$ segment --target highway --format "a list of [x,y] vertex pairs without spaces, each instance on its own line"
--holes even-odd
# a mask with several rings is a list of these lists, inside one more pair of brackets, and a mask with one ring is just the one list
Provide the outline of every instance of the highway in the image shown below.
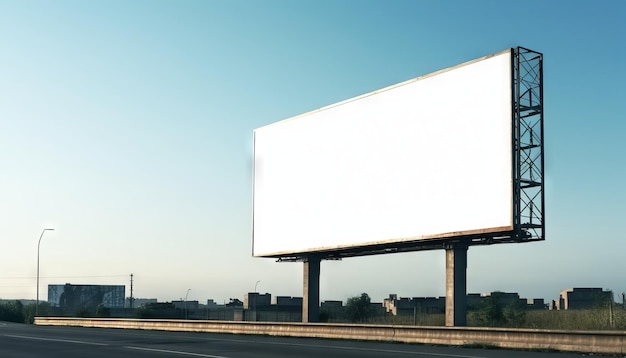
[[420,345],[320,339],[201,333],[174,332],[72,327],[41,326],[0,322],[0,358],[42,358],[127,357],[142,358],[147,357],[166,358],[171,357],[244,358],[307,357],[365,357],[474,358],[493,358],[497,357],[526,358],[560,358],[581,357],[581,354],[519,351],[507,350]]

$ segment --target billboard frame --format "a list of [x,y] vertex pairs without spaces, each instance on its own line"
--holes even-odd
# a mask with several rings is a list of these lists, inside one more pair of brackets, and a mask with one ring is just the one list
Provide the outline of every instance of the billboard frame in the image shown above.
[[456,236],[425,238],[417,240],[356,246],[304,252],[259,256],[276,258],[280,261],[308,261],[308,257],[312,255],[323,260],[337,260],[345,257],[364,256],[400,252],[445,249],[457,244],[465,246],[488,245],[499,243],[515,243],[545,240],[544,167],[543,93],[543,54],[521,47],[511,48],[511,127],[512,163],[512,230],[503,231],[467,233]]
[[536,241],[545,239],[545,215],[544,158],[544,115],[543,92],[543,54],[523,47],[517,47],[514,52],[513,60],[514,106],[513,126],[514,130],[514,192],[514,240],[519,241]]

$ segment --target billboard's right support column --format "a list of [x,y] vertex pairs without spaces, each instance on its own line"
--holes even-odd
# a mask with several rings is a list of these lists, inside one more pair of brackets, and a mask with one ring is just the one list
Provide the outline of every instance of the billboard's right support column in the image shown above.
[[468,246],[464,243],[453,243],[446,246],[446,326],[466,326],[467,322],[466,294],[467,288],[466,282],[467,256]]
[[319,256],[315,255],[310,255],[304,260],[303,275],[303,301],[302,322],[306,323],[311,322],[319,322],[319,314],[320,300],[319,296],[320,268],[320,264],[321,260]]

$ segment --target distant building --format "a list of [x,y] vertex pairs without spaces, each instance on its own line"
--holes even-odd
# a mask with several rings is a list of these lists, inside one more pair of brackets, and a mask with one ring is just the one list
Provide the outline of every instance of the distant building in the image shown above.
[[280,307],[299,307],[301,308],[303,304],[303,298],[301,297],[279,296],[276,296],[272,298],[272,300],[271,304]]
[[527,304],[527,299],[520,298],[519,294],[515,292],[509,293],[511,292],[494,291],[492,292],[488,292],[481,295],[483,299],[489,297],[496,300],[500,305],[505,306],[515,305],[526,306]]
[[239,319],[249,321],[293,321],[300,322],[302,317],[302,297],[278,296],[272,297],[270,293],[260,294],[255,292],[253,293],[247,293],[244,297],[242,316],[235,316],[235,320]]
[[[480,308],[482,304],[483,300],[483,296],[481,294],[477,293],[471,293],[467,294],[466,302],[467,308],[469,310],[476,310]],[[445,302],[445,298],[444,296],[444,300]]]
[[342,301],[334,300],[326,300],[322,302],[321,303],[321,309],[326,309],[332,311],[341,310],[343,307],[343,303]]
[[[446,297],[424,297],[400,298],[395,294],[390,294],[388,298],[384,299],[383,305],[386,313],[393,315],[413,315],[416,313],[426,313],[430,314],[437,313],[445,313],[446,303]],[[496,299],[500,305],[506,306],[512,304],[518,304],[529,309],[545,309],[544,299],[521,299],[518,293],[511,293],[495,291],[481,294],[475,293],[469,293],[466,297],[466,302],[468,309],[473,310],[480,309],[485,299],[490,298]]]
[[373,317],[382,316],[384,316],[386,311],[384,306],[383,303],[379,302],[370,302],[370,313],[371,311]]
[[544,298],[521,298],[519,294],[515,292],[510,292],[494,291],[492,292],[484,293],[477,297],[477,294],[472,294],[468,295],[468,302],[470,296],[475,296],[471,299],[474,300],[473,309],[479,309],[485,299],[490,297],[496,300],[502,307],[513,305],[520,307],[524,307],[527,309],[547,309],[547,306],[544,302]]
[[547,304],[545,302],[543,298],[535,298],[531,299],[527,299],[526,306],[529,309],[535,309],[539,310],[547,308]]
[[388,298],[384,299],[382,306],[384,307],[384,311],[393,315],[412,315],[417,312],[426,313],[441,313],[445,312],[445,297],[426,297],[398,298],[396,294],[390,294]]
[[186,300],[188,301],[182,300],[173,300],[171,303],[173,304],[175,308],[180,309],[193,310],[197,310],[199,307],[199,301],[195,300]]
[[260,294],[255,292],[253,293],[249,293],[245,294],[244,298],[243,307],[245,309],[259,309],[266,306],[270,306],[271,304],[272,297],[270,293]]
[[601,288],[570,288],[561,291],[559,299],[552,301],[551,309],[560,310],[583,309],[587,309],[605,305],[613,300],[613,293],[610,291],[605,291]]

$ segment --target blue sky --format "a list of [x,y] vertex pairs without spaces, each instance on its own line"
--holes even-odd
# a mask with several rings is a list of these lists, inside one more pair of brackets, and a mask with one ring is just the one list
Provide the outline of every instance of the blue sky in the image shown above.
[[[592,286],[626,292],[622,271],[626,245],[621,228],[626,219],[626,160],[625,68],[626,5],[619,1],[158,1],[0,1],[0,246],[0,298],[35,298],[37,240],[44,226],[57,229],[44,235],[41,248],[41,285],[65,283],[129,284],[131,272],[135,278],[134,296],[179,299],[191,288],[189,299],[222,301],[255,289],[277,295],[302,295],[302,265],[251,257],[252,160],[252,130],[264,125],[517,45],[545,53],[546,242],[471,248],[468,255],[468,292],[515,291],[526,297],[556,298],[562,288]],[[378,302],[391,292],[404,296],[439,296],[445,294],[444,251],[433,251],[322,262],[321,299],[343,299],[366,291]]]

